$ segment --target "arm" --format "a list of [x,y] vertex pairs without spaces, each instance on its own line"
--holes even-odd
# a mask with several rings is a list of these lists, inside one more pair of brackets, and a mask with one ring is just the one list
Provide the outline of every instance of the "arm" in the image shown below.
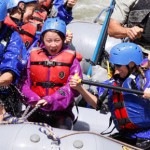
[[123,26],[117,21],[113,19],[110,19],[108,30],[108,32],[109,36],[117,38],[124,38],[128,37],[132,40],[135,40],[136,38],[140,38],[143,31],[143,28],[137,27],[139,26],[135,26],[131,28],[130,28]]
[[60,1],[56,0],[54,2],[54,6],[53,10],[58,12],[55,14],[54,12],[55,16],[54,16],[53,15],[53,11],[52,14],[50,14],[50,17],[52,15],[53,17],[58,17],[66,22],[66,24],[70,23],[73,19],[72,14],[72,9],[75,4],[76,4],[77,0],[68,0],[64,5],[64,1]]
[[0,77],[0,86],[6,86],[10,85],[13,81],[13,74],[10,72],[7,72],[3,73]]
[[[92,107],[96,109],[97,105],[97,97],[92,94],[87,90],[82,86],[84,85],[78,85],[78,88],[76,90],[82,95],[86,102],[92,106]],[[74,88],[74,84],[73,83],[72,85],[70,81],[70,86],[73,88]]]
[[144,91],[144,93],[143,98],[150,99],[150,88],[146,88]]
[[58,111],[66,109],[74,100],[74,97],[76,97],[80,94],[75,90],[74,91],[71,87],[70,89],[69,83],[71,76],[72,76],[77,72],[78,72],[80,77],[82,78],[82,73],[81,68],[79,63],[75,58],[74,61],[70,69],[70,74],[68,78],[67,84],[62,87],[53,94],[49,96],[42,97],[42,99],[44,99],[49,103],[44,107],[42,108],[43,110],[48,111]]
[[127,24],[127,19],[130,11],[137,1],[138,0],[130,0],[126,1],[116,0],[116,2],[114,10],[111,16],[110,23],[109,22],[108,32],[109,36],[111,36],[117,38],[123,38],[128,37],[132,40],[136,39],[134,38],[138,38],[140,37],[142,32],[143,32],[143,29],[136,26],[131,28],[128,28],[124,26]]
[[12,82],[13,79],[13,82],[16,82],[20,77],[21,72],[24,68],[24,66],[22,62],[22,56],[21,58],[22,52],[24,49],[26,52],[26,49],[22,40],[20,36],[17,32],[13,32],[11,36],[10,40],[6,49],[4,52],[2,61],[0,66],[0,70],[2,75],[0,78],[1,84],[3,79],[3,85],[5,85],[4,81],[8,84]]
[[74,89],[75,90],[76,90],[82,95],[86,102],[90,104],[93,108],[96,108],[97,106],[97,97],[92,94],[87,90],[85,89],[81,83],[79,83],[79,79],[82,79],[78,76],[76,77],[74,76],[73,75],[70,81],[70,87]]

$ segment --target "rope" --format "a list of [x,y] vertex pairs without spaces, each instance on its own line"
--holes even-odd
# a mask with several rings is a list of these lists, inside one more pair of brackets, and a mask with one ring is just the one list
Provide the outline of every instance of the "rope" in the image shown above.
[[13,117],[11,117],[13,116],[7,113],[4,114],[4,121],[1,121],[0,124],[18,124],[22,123],[27,122],[27,120],[36,110],[40,108],[40,105],[39,105],[35,107],[29,112],[30,106],[28,106],[21,118]]
[[129,148],[131,148],[135,150],[141,150],[141,148],[136,147],[124,142],[120,141],[108,136],[109,137],[105,136],[101,135],[103,134],[94,133],[96,132],[86,131],[80,131],[78,132],[72,133],[65,135],[61,137],[60,136],[60,140],[64,138],[66,138],[73,135],[82,134],[91,134],[96,135],[102,138],[104,138],[111,141],[115,142],[124,146],[124,147],[127,146]]
[[[23,117],[22,118],[23,120],[27,120],[35,111],[41,107],[39,104],[38,106],[34,107],[30,112]],[[27,109],[29,109],[28,106]]]
[[21,118],[24,118],[27,114],[28,113],[30,108],[32,107],[29,105],[24,112]]

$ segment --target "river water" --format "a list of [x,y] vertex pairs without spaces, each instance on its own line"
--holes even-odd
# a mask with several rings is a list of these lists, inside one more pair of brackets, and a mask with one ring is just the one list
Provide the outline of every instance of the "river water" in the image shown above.
[[91,22],[95,19],[102,9],[108,6],[110,2],[110,0],[78,0],[76,4],[73,9],[73,12],[74,20],[80,20],[87,21],[91,21]]

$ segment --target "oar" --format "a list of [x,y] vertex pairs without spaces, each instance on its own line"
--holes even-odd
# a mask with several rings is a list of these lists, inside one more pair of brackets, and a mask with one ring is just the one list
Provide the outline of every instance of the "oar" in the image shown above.
[[108,8],[106,17],[103,24],[100,37],[101,40],[97,42],[99,43],[97,46],[98,51],[97,49],[97,55],[95,61],[94,60],[95,64],[98,64],[99,63],[101,58],[103,57],[101,56],[105,53],[103,53],[105,49],[106,39],[107,41],[107,34],[108,36],[107,32],[110,19],[110,17],[113,11],[115,3],[115,0],[111,0],[110,5]]
[[[106,11],[107,12],[104,22],[102,26],[101,32],[100,32],[99,36],[94,52],[91,60],[96,64],[98,64],[99,61],[101,56],[102,55],[104,50],[107,37],[107,31],[110,18],[110,16],[113,10],[115,2],[115,0],[112,0],[109,7],[106,9],[106,7],[103,11],[102,9],[102,12]],[[92,65],[90,65],[88,69],[87,76],[91,76],[92,70]],[[102,14],[101,12],[100,14]]]
[[115,89],[115,90],[127,92],[132,93],[139,95],[143,95],[144,94],[143,91],[139,91],[137,90],[131,89],[120,87],[115,86],[102,83],[98,82],[91,81],[87,80],[81,80],[81,83],[84,84],[88,84],[89,85],[102,87],[111,89]]

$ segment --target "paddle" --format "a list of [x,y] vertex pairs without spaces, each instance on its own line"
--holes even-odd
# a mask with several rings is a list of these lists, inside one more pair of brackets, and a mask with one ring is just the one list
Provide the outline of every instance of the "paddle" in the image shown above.
[[103,88],[115,89],[115,90],[127,92],[132,93],[139,95],[143,95],[144,94],[143,91],[139,91],[137,90],[131,89],[120,87],[115,86],[102,83],[92,81],[86,80],[80,80],[79,82],[83,83],[81,84],[86,84],[94,86],[105,87]]
[[[98,40],[97,44],[95,48],[94,53],[92,57],[92,62],[95,62],[93,63],[98,64],[99,60],[100,60],[101,56],[103,53],[105,46],[105,45],[107,38],[107,31],[110,18],[110,16],[113,10],[115,2],[115,0],[112,0],[109,7],[106,9],[106,7],[103,11],[102,9],[102,12],[106,11],[107,13],[103,24],[102,27]],[[91,76],[92,70],[92,65],[90,65],[87,73],[88,76]],[[101,12],[100,14],[102,14]]]

